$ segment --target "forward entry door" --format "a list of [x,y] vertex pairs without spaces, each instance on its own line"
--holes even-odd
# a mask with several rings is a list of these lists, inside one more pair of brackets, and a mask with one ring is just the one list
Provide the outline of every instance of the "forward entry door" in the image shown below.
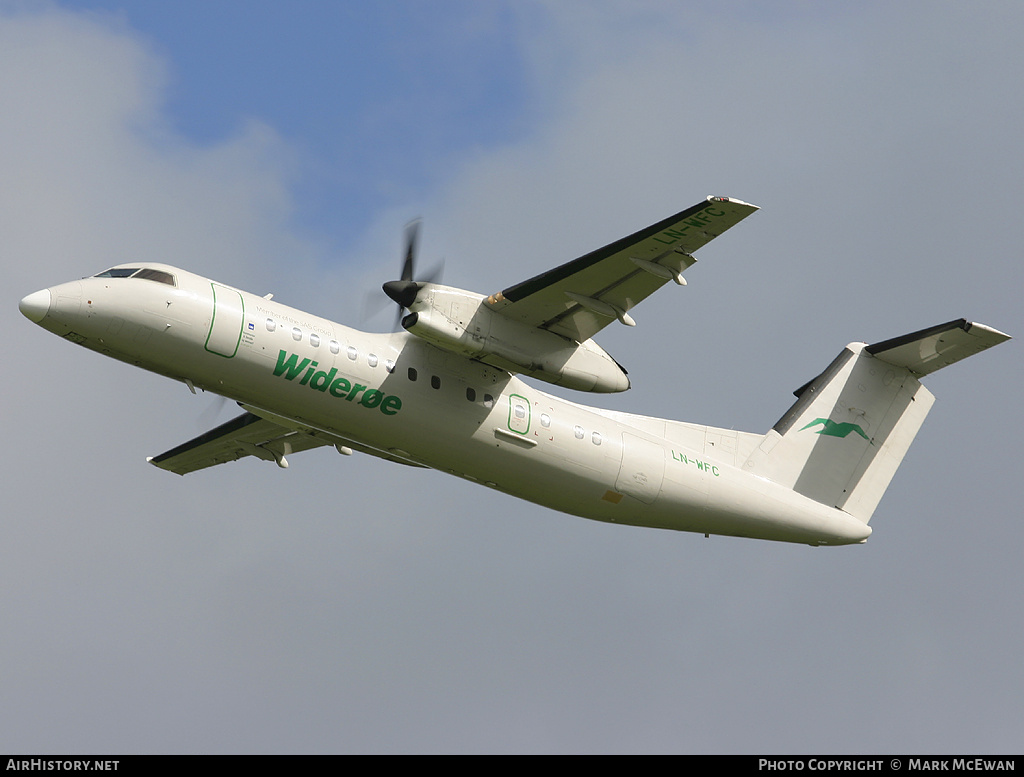
[[214,283],[212,284],[214,307],[209,333],[205,347],[210,352],[230,358],[236,354],[242,334],[244,305],[239,292]]

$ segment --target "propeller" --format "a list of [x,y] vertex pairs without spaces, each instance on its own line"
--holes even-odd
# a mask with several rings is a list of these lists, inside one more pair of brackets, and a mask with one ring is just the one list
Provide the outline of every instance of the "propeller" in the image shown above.
[[426,275],[416,279],[416,262],[421,220],[417,219],[411,222],[406,226],[404,236],[405,247],[403,264],[400,279],[384,283],[382,288],[386,295],[399,306],[396,330],[401,321],[403,311],[411,307],[424,283],[433,283],[439,281],[443,270],[443,262]]
[[213,395],[213,399],[209,402],[207,406],[200,414],[196,423],[198,428],[205,431],[217,425],[217,422],[224,410],[228,401],[226,397],[218,395]]

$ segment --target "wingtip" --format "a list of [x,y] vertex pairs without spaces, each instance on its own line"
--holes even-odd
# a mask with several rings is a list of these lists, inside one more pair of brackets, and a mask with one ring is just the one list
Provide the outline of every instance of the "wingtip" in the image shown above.
[[992,339],[1000,342],[1012,339],[1012,336],[987,325],[976,322],[967,321],[965,330],[969,332],[977,328],[986,334]]
[[737,198],[710,195],[705,198],[709,202],[725,202],[751,208],[755,210],[759,209],[759,206],[743,201]]

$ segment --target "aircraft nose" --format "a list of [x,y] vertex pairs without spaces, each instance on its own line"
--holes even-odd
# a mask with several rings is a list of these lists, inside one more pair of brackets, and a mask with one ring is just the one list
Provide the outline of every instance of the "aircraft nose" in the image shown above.
[[41,322],[49,310],[51,302],[51,294],[49,289],[45,289],[25,296],[19,303],[19,309],[28,319],[35,323]]

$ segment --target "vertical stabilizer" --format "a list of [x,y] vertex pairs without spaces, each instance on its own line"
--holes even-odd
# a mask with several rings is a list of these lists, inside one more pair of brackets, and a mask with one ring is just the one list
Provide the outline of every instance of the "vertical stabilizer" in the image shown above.
[[1010,338],[991,328],[959,320],[870,346],[860,343],[849,344],[823,373],[797,391],[797,401],[764,438],[743,465],[747,472],[778,482],[811,499],[842,510],[867,524],[935,400],[917,378]]

